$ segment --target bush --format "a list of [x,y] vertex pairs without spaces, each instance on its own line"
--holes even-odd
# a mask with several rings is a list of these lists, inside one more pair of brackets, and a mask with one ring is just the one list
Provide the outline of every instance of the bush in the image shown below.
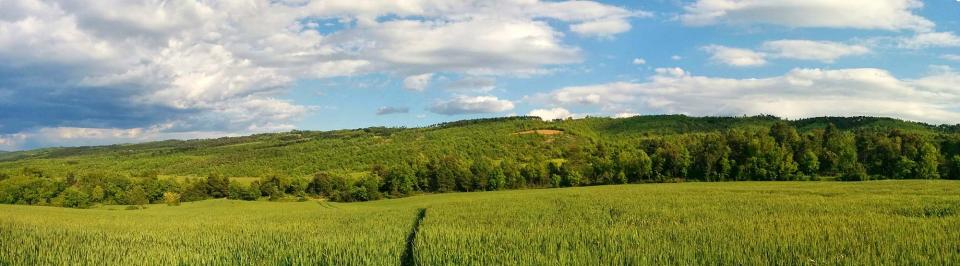
[[229,189],[228,198],[235,200],[246,200],[250,201],[258,199],[260,195],[259,189],[253,186],[247,186],[234,182],[230,182]]
[[164,192],[163,195],[163,201],[169,206],[179,206],[180,204],[180,200],[181,196],[179,193],[173,192]]
[[85,193],[74,187],[69,187],[59,194],[53,201],[53,205],[62,207],[81,208],[85,208],[89,207],[90,203],[90,199],[89,195]]

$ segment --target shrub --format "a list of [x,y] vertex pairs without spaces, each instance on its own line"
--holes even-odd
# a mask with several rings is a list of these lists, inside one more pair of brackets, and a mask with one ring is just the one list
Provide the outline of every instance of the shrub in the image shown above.
[[181,196],[179,193],[173,192],[169,192],[169,191],[163,193],[163,201],[169,206],[179,206],[180,204],[180,200]]

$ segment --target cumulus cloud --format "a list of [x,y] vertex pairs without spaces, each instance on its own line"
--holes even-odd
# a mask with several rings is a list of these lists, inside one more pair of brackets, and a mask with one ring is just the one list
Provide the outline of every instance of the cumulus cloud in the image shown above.
[[928,32],[926,33],[918,33],[913,36],[900,38],[898,44],[900,48],[915,49],[932,48],[955,47],[960,47],[960,36],[958,36],[952,32]]
[[712,54],[711,60],[718,63],[739,67],[748,67],[765,65],[768,58],[782,58],[789,59],[819,61],[825,63],[832,63],[838,58],[850,56],[862,55],[870,53],[871,49],[865,46],[859,45],[851,45],[829,41],[797,40],[777,40],[764,42],[761,46],[759,51],[749,49],[735,48],[717,45],[704,46],[703,50]]
[[570,26],[570,30],[581,35],[603,37],[608,37],[631,30],[631,26],[629,22],[621,19],[613,19],[609,20],[603,20],[584,22]]
[[381,115],[398,114],[409,113],[409,108],[407,107],[402,107],[384,106],[377,109],[376,115]]
[[558,119],[564,119],[574,116],[571,112],[564,108],[556,107],[557,108],[545,109],[536,109],[529,112],[527,116],[532,116],[539,117],[543,120],[548,121]]
[[719,45],[712,45],[703,47],[703,50],[711,54],[711,60],[718,63],[739,67],[748,67],[761,66],[767,63],[762,54],[746,49],[733,48]]
[[947,60],[960,62],[960,55],[956,54],[946,54],[941,56],[942,59],[946,59]]
[[508,111],[514,108],[513,102],[499,99],[493,96],[458,96],[449,100],[437,102],[430,107],[430,111],[438,114],[451,115],[470,114],[493,113],[498,113]]
[[[7,135],[49,128],[82,128],[112,130],[163,128],[158,134],[192,132],[242,133],[251,131],[289,129],[300,116],[315,109],[278,98],[297,80],[384,73],[396,77],[408,77],[406,87],[417,90],[426,87],[431,77],[424,73],[453,73],[471,75],[527,75],[544,72],[548,66],[582,62],[581,49],[563,42],[567,33],[589,36],[608,36],[630,30],[629,20],[649,14],[591,1],[546,2],[533,0],[457,1],[377,1],[361,3],[347,0],[305,1],[133,1],[107,0],[94,2],[21,0],[0,2],[0,87],[5,90],[3,98],[17,98],[13,104],[0,104],[0,134]],[[333,24],[332,31],[317,29],[324,24]],[[566,28],[550,24],[557,21],[571,26]]]
[[883,69],[795,69],[781,76],[765,78],[739,79],[697,76],[678,70],[660,70],[645,83],[623,82],[563,88],[534,98],[558,105],[578,105],[597,106],[607,110],[615,110],[627,106],[645,109],[643,113],[680,113],[694,115],[719,115],[770,114],[788,118],[847,115],[887,116],[917,121],[954,124],[960,121],[960,112],[955,104],[960,98],[960,91],[955,86],[960,80],[960,73],[948,69],[919,79],[899,79]]
[[467,76],[451,82],[446,84],[446,88],[453,91],[466,92],[477,92],[484,93],[489,92],[496,87],[496,79],[492,77],[482,76]]
[[636,58],[631,62],[635,65],[643,65],[647,63],[645,59],[641,58]]
[[698,26],[721,24],[766,24],[793,27],[842,28],[892,30],[911,30],[921,32],[930,31],[936,24],[912,12],[924,6],[921,0],[856,0],[834,1],[778,0],[698,0],[685,6],[684,11],[679,18],[685,25]]
[[870,48],[860,45],[850,45],[836,42],[826,41],[798,40],[777,40],[773,41],[764,42],[761,49],[772,57],[779,58],[820,61],[826,63],[832,63],[837,59],[841,57],[861,55],[867,54],[871,52]]
[[617,113],[612,116],[614,118],[627,118],[641,115],[639,113],[621,112],[622,113]]
[[409,90],[418,91],[423,91],[429,84],[434,74],[432,73],[423,74],[410,76],[409,76],[404,79],[404,87]]

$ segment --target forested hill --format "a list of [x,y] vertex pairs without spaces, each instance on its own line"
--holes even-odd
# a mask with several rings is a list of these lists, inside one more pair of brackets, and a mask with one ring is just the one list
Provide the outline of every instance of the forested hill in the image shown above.
[[471,160],[475,158],[512,159],[521,161],[563,159],[571,154],[571,150],[592,150],[600,143],[612,146],[637,146],[646,139],[692,134],[717,133],[733,129],[745,131],[765,131],[778,122],[785,122],[803,133],[810,133],[834,125],[843,131],[888,131],[895,130],[931,138],[956,134],[960,126],[937,126],[888,118],[860,117],[824,117],[791,121],[769,116],[739,117],[691,117],[680,115],[658,115],[623,118],[588,118],[546,122],[534,117],[512,117],[457,121],[420,128],[393,128],[375,127],[351,130],[321,131],[296,131],[202,140],[173,140],[133,144],[86,147],[50,148],[17,152],[0,153],[0,173],[14,176],[18,172],[33,172],[37,175],[57,176],[90,171],[109,171],[132,176],[162,175],[205,176],[213,172],[232,177],[258,177],[268,175],[308,176],[320,171],[348,173],[367,171],[374,165],[389,165],[446,156],[456,156]]
[[171,140],[138,144],[44,149],[0,154],[0,203],[85,207],[95,204],[144,204],[165,201],[172,203],[223,197],[248,200],[322,197],[336,201],[368,200],[425,193],[674,181],[807,180],[935,179],[960,177],[960,131],[957,126],[937,126],[885,118],[815,118],[791,121],[769,116],[741,117],[693,117],[671,115],[624,118],[589,118],[547,122],[534,117],[514,117],[451,122],[420,128],[372,128],[330,131],[300,131],[203,140]]

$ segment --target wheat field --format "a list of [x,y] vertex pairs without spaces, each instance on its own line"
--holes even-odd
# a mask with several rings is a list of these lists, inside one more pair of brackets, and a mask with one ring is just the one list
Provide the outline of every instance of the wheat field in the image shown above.
[[145,210],[126,210],[112,206],[90,209],[0,205],[0,265],[112,264],[117,265],[333,264],[338,265],[538,265],[787,264],[791,265],[874,264],[948,265],[960,263],[960,181],[915,181],[835,182],[756,182],[653,184],[427,195],[362,203],[294,202],[253,202],[213,200],[183,204],[179,206],[150,205]]

